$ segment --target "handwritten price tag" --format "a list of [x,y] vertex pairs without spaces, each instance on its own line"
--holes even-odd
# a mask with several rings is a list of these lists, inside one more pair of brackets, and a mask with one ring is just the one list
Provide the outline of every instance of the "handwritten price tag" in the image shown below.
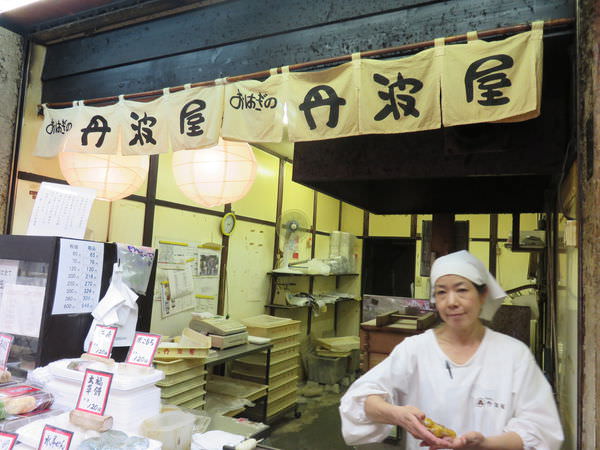
[[5,334],[0,334],[0,370],[6,370],[7,366],[8,357],[9,357],[10,350],[13,340],[13,336]]
[[14,446],[16,442],[18,435],[10,433],[0,431],[0,450],[11,450]]
[[61,429],[50,425],[45,425],[38,448],[38,450],[68,450],[71,444],[71,441],[73,437],[73,432]]
[[151,365],[158,346],[160,342],[161,336],[159,335],[137,332],[127,357],[126,363],[143,366],[149,366]]
[[90,354],[106,358],[110,357],[115,338],[116,338],[117,328],[108,326],[100,325],[96,324],[89,347],[88,352]]
[[86,369],[77,404],[76,409],[82,411],[98,415],[103,415],[105,410],[112,381],[113,374],[94,370]]

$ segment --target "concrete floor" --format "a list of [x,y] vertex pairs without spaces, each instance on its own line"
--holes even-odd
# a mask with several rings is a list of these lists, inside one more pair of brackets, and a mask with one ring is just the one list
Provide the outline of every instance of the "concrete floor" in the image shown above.
[[[283,450],[340,450],[344,449],[369,450],[403,450],[403,445],[399,442],[383,443],[364,445],[356,447],[348,446],[344,443],[341,433],[341,424],[338,409],[340,394],[327,389],[322,385],[324,393],[315,397],[305,397],[301,395],[299,399],[298,410],[301,414],[301,418],[295,418],[293,412],[288,413],[280,420],[272,424],[270,436],[263,441],[264,444]],[[303,386],[298,392],[303,393]]]

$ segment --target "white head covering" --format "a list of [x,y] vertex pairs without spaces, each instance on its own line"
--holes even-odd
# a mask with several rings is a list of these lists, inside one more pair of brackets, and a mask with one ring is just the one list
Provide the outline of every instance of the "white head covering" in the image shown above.
[[488,293],[481,310],[480,318],[491,321],[495,313],[507,295],[490,272],[485,267],[481,261],[465,250],[462,250],[437,258],[434,262],[431,269],[430,278],[432,290],[431,295],[431,302],[435,304],[435,299],[433,293],[437,279],[446,275],[457,275],[465,278],[477,285],[486,285]]

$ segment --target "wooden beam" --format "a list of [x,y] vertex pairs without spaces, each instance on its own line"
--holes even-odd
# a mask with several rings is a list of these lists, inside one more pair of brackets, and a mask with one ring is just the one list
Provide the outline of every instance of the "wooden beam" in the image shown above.
[[[534,0],[503,0],[474,3],[470,0],[455,0],[451,3],[438,1],[403,2],[393,8],[391,0],[384,2],[365,2],[361,0],[334,0],[307,5],[301,0],[288,0],[284,2],[253,2],[238,0],[201,9],[196,13],[207,16],[198,18],[192,12],[155,21],[151,26],[144,24],[103,34],[50,47],[47,54],[42,101],[46,103],[133,93],[254,72],[280,66],[349,54],[355,52],[425,41],[441,36],[452,36],[476,29],[482,30],[524,23],[541,17],[545,19],[573,17],[572,7],[567,0],[550,0],[541,6]],[[443,20],[447,14],[452,14],[453,20]],[[291,48],[295,59],[290,60]]]

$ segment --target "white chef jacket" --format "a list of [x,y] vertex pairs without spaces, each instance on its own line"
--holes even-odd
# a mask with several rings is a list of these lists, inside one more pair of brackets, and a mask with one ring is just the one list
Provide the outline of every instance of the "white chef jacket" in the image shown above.
[[[364,412],[364,403],[368,395],[381,394],[388,402],[398,405],[412,405],[423,411],[429,418],[454,430],[460,435],[470,431],[477,431],[488,437],[511,431],[516,433],[522,438],[525,450],[550,450],[559,449],[563,438],[562,428],[550,386],[540,370],[527,346],[513,338],[486,328],[481,344],[469,361],[464,364],[455,364],[442,351],[432,330],[407,338],[397,346],[388,357],[353,383],[341,399],[340,410],[342,422],[342,433],[347,444],[354,445],[381,441],[390,434],[392,426],[371,421]],[[407,433],[407,450],[418,450],[420,442]]]

